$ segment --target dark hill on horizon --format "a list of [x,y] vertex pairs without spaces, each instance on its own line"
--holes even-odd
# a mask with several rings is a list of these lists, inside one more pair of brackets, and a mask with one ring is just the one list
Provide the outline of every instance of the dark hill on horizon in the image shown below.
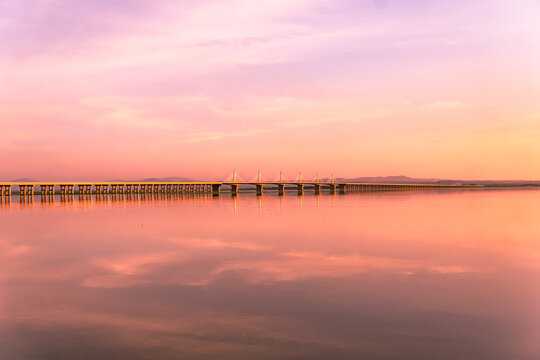
[[495,186],[499,185],[506,186],[533,185],[540,186],[540,180],[470,180],[422,178],[413,178],[401,175],[400,176],[368,177],[344,178],[337,178],[336,180],[340,182],[365,183],[382,183],[405,184],[430,184],[453,185],[469,185],[473,184],[478,185]]

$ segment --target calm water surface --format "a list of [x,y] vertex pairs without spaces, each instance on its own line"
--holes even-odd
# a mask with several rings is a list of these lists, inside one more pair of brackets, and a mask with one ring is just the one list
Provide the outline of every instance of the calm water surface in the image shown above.
[[421,359],[469,359],[540,360],[540,190],[493,191],[423,192],[377,194],[278,196],[211,197],[146,199],[67,201],[20,203],[18,196],[0,204],[0,359]]

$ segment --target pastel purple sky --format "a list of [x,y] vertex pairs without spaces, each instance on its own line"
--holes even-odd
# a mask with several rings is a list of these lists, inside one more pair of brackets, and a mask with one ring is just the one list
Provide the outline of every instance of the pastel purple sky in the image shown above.
[[235,168],[246,178],[260,170],[271,179],[281,170],[292,179],[301,169],[306,179],[318,172],[323,176],[349,176],[406,175],[418,177],[461,178],[540,178],[540,0],[471,0],[331,0],[188,0],[0,0],[0,146],[1,180],[25,177],[40,179],[97,179],[181,176],[204,179],[221,179]]

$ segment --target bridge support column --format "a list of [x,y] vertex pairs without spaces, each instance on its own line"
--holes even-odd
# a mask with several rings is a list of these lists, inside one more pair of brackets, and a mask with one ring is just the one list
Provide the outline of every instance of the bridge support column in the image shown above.
[[261,184],[256,184],[256,191],[258,196],[262,196],[263,194],[263,185]]
[[237,195],[238,193],[239,185],[237,184],[231,184],[231,191],[232,195]]
[[319,194],[321,191],[321,185],[319,184],[315,184],[314,186],[314,190],[316,194]]
[[284,195],[285,191],[285,184],[278,184],[278,194],[280,195]]
[[304,191],[304,184],[298,184],[297,187],[298,191],[298,195],[303,195]]
[[221,184],[214,184],[210,185],[212,186],[212,191],[213,195],[218,195],[220,194],[220,190]]

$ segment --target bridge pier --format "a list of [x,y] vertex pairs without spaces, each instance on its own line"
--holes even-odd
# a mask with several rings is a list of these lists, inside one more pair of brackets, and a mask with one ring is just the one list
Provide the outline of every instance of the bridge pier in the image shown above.
[[237,195],[238,193],[239,185],[237,184],[231,184],[231,192],[233,195]]
[[303,195],[304,191],[304,184],[297,184],[298,194],[299,195]]
[[74,185],[70,184],[62,184],[61,186],[60,184],[61,191],[61,195],[73,195],[74,191]]
[[258,196],[262,196],[263,194],[263,185],[261,184],[256,184],[256,191]]
[[20,196],[33,196],[34,194],[34,185],[19,185],[19,192]]
[[212,191],[213,195],[218,195],[220,194],[220,190],[221,184],[212,184]]
[[285,184],[278,184],[278,194],[280,195],[284,195],[285,191]]

